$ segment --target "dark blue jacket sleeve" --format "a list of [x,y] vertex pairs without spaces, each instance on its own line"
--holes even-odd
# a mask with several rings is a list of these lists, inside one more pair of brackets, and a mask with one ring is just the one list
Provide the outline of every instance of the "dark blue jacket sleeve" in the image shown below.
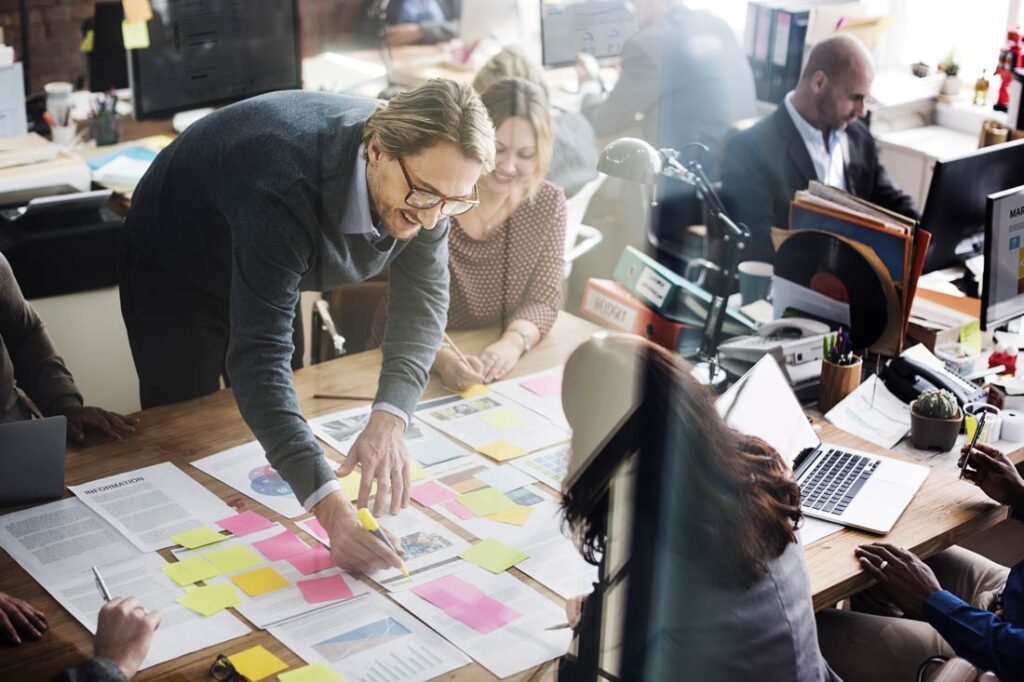
[[1024,628],[1014,626],[999,618],[992,612],[974,607],[947,591],[941,591],[932,595],[926,602],[924,612],[925,619],[934,627],[953,648],[957,654],[982,670],[995,672],[1003,682],[1024,681]]

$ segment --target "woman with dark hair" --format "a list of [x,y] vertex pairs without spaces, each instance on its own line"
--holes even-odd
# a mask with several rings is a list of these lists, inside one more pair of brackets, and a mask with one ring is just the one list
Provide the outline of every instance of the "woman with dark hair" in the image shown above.
[[[641,619],[627,618],[626,625],[644,628],[640,646],[624,648],[621,670],[641,670],[643,679],[702,680],[837,680],[819,652],[808,576],[796,530],[801,520],[799,488],[779,454],[763,441],[735,432],[719,417],[709,392],[690,377],[690,367],[675,355],[637,336],[607,335],[585,342],[568,360],[563,378],[563,404],[573,434],[571,462],[565,484],[563,505],[566,521],[580,539],[582,555],[596,565],[607,552],[613,570],[625,546],[629,599],[641,594],[648,607]],[[606,524],[612,482],[627,470],[639,485],[632,497],[631,538],[609,533]],[[584,629],[600,604],[594,598],[584,604],[580,626]],[[598,592],[617,582],[619,575],[603,575]],[[631,600],[625,607],[627,613],[637,605]]]

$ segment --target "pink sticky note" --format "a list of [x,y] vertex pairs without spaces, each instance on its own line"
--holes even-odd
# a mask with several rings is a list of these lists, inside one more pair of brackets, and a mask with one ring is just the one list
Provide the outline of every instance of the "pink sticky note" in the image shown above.
[[430,603],[444,610],[458,606],[461,602],[460,593],[467,590],[480,591],[455,576],[446,576],[414,587],[411,591]]
[[454,514],[460,519],[464,520],[474,518],[476,517],[472,512],[455,500],[452,500],[442,503],[442,506],[449,511]]
[[454,499],[457,495],[453,491],[433,481],[428,481],[424,483],[413,487],[412,486],[410,494],[413,499],[426,506],[430,506]]
[[239,537],[247,535],[272,527],[273,523],[269,520],[255,512],[250,510],[221,520],[215,523],[225,530],[231,532],[234,536]]
[[303,527],[321,539],[328,539],[328,534],[317,518],[310,518],[303,523]]
[[257,542],[252,545],[270,561],[275,561],[284,559],[307,552],[310,548],[290,531],[286,530],[270,538]]
[[303,553],[293,556],[287,558],[288,562],[305,576],[325,570],[334,566],[329,550],[324,547],[316,547]]
[[341,575],[336,574],[327,577],[296,581],[297,585],[308,603],[318,603],[351,598],[353,593]]
[[562,388],[562,383],[559,378],[552,376],[541,376],[532,378],[521,382],[520,385],[539,397],[544,398],[560,395]]
[[486,595],[446,610],[446,614],[482,634],[487,634],[513,621],[521,616],[519,612]]

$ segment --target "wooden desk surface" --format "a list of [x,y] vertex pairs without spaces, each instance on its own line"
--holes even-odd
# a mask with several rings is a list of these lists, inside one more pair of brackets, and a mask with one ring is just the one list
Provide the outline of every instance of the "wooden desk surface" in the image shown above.
[[[67,483],[74,484],[165,461],[171,461],[235,507],[255,510],[287,525],[295,525],[188,464],[192,461],[253,439],[239,415],[231,391],[223,391],[197,400],[143,411],[138,434],[126,442],[100,443],[68,454]],[[926,483],[885,541],[908,548],[926,557],[1005,519],[1007,510],[991,502],[974,486],[957,480],[952,453],[933,466]],[[46,679],[92,654],[91,636],[5,553],[0,553],[0,590],[30,601],[46,612],[51,628],[42,640],[7,649],[0,665],[0,679]],[[857,544],[878,540],[877,536],[847,528],[811,544],[806,551],[815,609],[824,608],[868,586],[872,582],[859,568],[852,551]],[[296,372],[296,386],[304,414],[311,417],[357,406],[351,402],[313,400],[313,393],[374,394],[381,356],[375,351],[349,356]],[[245,637],[184,656],[145,671],[137,679],[187,680],[206,679],[206,670],[218,653],[233,653],[261,643],[294,668],[303,662],[265,631],[255,630]],[[514,377],[564,363],[573,349],[598,328],[563,312],[551,334],[515,368]],[[825,423],[819,431],[827,442],[884,454],[884,450]],[[494,331],[453,333],[457,343],[468,352],[478,352],[498,335]],[[475,662],[442,678],[448,680],[495,679]],[[517,680],[554,679],[556,665],[552,662],[511,678]],[[424,400],[446,394],[439,382],[433,379],[424,394]],[[515,574],[554,601],[561,603],[557,596],[515,570]],[[473,538],[429,509],[428,513],[467,540]]]

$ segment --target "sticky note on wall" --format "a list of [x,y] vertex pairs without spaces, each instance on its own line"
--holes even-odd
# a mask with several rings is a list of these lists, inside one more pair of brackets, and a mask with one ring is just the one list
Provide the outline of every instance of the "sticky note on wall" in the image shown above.
[[122,0],[122,5],[124,12],[126,21],[133,23],[145,22],[153,18],[153,14],[150,0]]
[[122,21],[122,33],[124,45],[126,49],[148,49],[150,46],[150,39],[147,22],[131,23],[127,21]]

